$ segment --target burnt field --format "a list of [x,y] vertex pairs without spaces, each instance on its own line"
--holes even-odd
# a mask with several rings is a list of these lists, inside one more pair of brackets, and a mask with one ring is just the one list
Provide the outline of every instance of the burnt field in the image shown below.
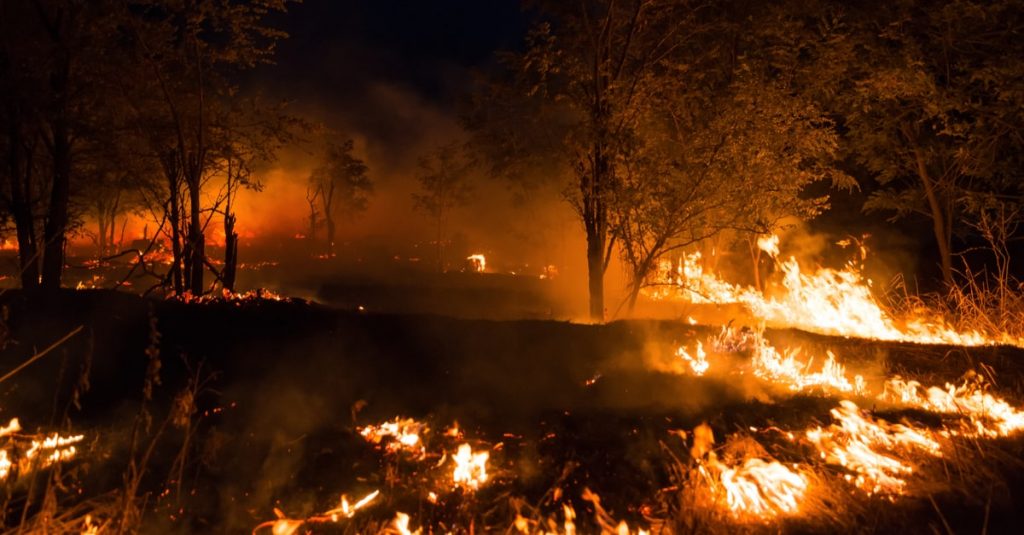
[[[424,532],[630,532],[677,533],[717,531],[1015,533],[1024,485],[1021,438],[970,432],[961,415],[882,402],[864,392],[843,392],[821,385],[798,389],[756,375],[749,362],[750,348],[710,349],[721,328],[652,321],[625,321],[593,326],[550,321],[495,321],[343,311],[296,300],[250,299],[189,304],[100,291],[67,292],[45,299],[13,291],[2,296],[8,311],[4,369],[9,371],[80,326],[82,330],[2,383],[4,418],[19,417],[24,429],[83,434],[73,457],[42,470],[15,472],[7,489],[5,524],[10,529],[44,517],[51,527],[113,526],[129,513],[142,516],[143,532],[201,533],[244,532],[285,533]],[[985,392],[1019,406],[1024,351],[1007,347],[967,348],[876,342],[770,329],[762,338],[776,348],[801,347],[804,356],[832,353],[872,388],[897,374],[928,385],[959,384],[969,370],[985,377]],[[877,450],[909,467],[866,470],[828,458],[804,430],[834,428],[841,398],[857,403],[869,421],[930,433],[941,454],[899,444]],[[748,497],[726,484],[745,481],[740,467],[753,458],[777,463],[801,478],[774,492],[767,483],[791,477],[774,473]],[[700,341],[708,345],[710,369],[700,378],[683,366],[677,349]],[[468,477],[458,481],[458,448],[467,445]],[[394,437],[374,426],[402,417]],[[789,511],[773,492],[793,498]],[[483,451],[485,471],[471,468]]]

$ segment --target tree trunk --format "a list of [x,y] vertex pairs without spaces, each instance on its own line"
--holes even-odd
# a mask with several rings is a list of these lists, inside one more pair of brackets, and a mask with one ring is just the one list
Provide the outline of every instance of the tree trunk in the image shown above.
[[760,269],[760,259],[762,255],[762,250],[756,243],[756,239],[752,238],[748,238],[747,241],[752,263],[752,271],[756,290],[763,293],[763,290]]
[[317,214],[315,206],[315,200],[309,202],[310,210],[309,223],[309,227],[307,237],[307,244],[311,244],[315,243],[315,239],[317,219]]
[[444,252],[444,226],[443,213],[439,212],[437,220],[436,238],[437,252],[437,268],[439,273],[444,273],[445,269]]
[[107,256],[108,248],[107,242],[108,234],[108,221],[107,216],[108,212],[103,201],[99,201],[96,206],[97,226],[98,224],[97,237],[98,258],[102,259]]
[[938,197],[934,183],[928,171],[924,159],[919,150],[915,148],[914,152],[919,176],[925,191],[933,225],[933,231],[939,252],[943,279],[947,285],[952,284],[951,232],[947,225],[951,213],[946,213]]
[[588,228],[587,237],[588,288],[589,292],[589,308],[591,321],[604,322],[604,297],[603,286],[604,264],[604,236],[599,235]]
[[[168,201],[167,215],[171,231],[171,244],[172,260],[169,273],[175,295],[182,295],[184,291],[182,265],[184,260],[181,243],[182,230],[181,225],[180,190],[180,167],[173,152],[164,156],[163,161],[164,172],[167,179],[169,196]],[[154,236],[153,240],[157,240],[159,236]]]
[[605,258],[607,242],[607,208],[604,203],[603,194],[607,182],[608,167],[602,144],[594,143],[590,176],[583,176],[581,182],[582,214],[586,233],[587,247],[589,309],[591,321],[603,322],[605,316],[603,279],[606,267]]
[[334,256],[335,252],[335,225],[333,216],[329,215],[325,215],[326,238],[327,242],[327,254],[330,256]]
[[23,145],[20,129],[12,119],[9,141],[10,145],[8,157],[11,204],[11,211],[15,224],[18,243],[20,276],[22,288],[33,289],[39,287],[39,262],[35,226],[31,205],[31,176],[32,162],[31,151]]
[[238,236],[234,229],[236,218],[233,213],[229,213],[224,219],[225,239],[225,266],[221,278],[223,286],[226,290],[233,292],[237,269],[237,252]]
[[71,153],[70,133],[64,117],[58,117],[53,125],[52,135],[53,177],[48,213],[44,227],[44,251],[42,273],[42,287],[49,290],[55,290],[60,287],[65,259],[65,235],[68,223],[68,215],[70,193]]
[[200,177],[194,175],[187,178],[186,182],[188,187],[189,197],[190,220],[188,232],[189,259],[189,289],[194,296],[202,295],[205,289],[203,283],[205,264],[205,249],[204,236],[202,230],[200,188]]

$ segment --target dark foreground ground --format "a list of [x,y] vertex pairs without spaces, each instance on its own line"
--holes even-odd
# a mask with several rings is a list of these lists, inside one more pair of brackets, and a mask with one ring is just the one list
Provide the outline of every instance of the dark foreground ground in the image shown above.
[[[318,532],[364,532],[402,511],[442,532],[454,525],[479,532],[508,530],[517,510],[538,517],[560,514],[562,501],[576,504],[580,532],[593,532],[592,506],[578,498],[585,487],[600,493],[604,507],[634,525],[650,525],[649,518],[667,518],[675,532],[755,530],[801,532],[1019,533],[1024,517],[1024,468],[1019,461],[1024,442],[1016,439],[989,440],[957,458],[944,460],[905,498],[866,498],[854,492],[822,501],[818,513],[771,524],[714,524],[677,497],[686,467],[687,445],[669,433],[709,422],[719,437],[747,429],[796,428],[826,420],[837,400],[822,396],[794,396],[733,374],[694,378],[668,370],[677,345],[705,339],[718,329],[667,322],[627,321],[595,326],[549,321],[462,320],[430,315],[365,314],[294,301],[192,304],[144,299],[121,293],[82,290],[43,298],[11,290],[0,297],[8,312],[0,371],[5,373],[80,325],[83,331],[0,385],[0,417],[19,416],[25,429],[70,427],[88,436],[77,459],[65,467],[75,486],[59,495],[62,507],[101,512],[123,490],[130,459],[147,470],[136,495],[145,503],[144,532],[204,533],[245,532],[274,516],[274,507],[297,519],[333,508],[342,492],[358,497],[379,488],[383,496],[354,522],[315,526]],[[799,344],[822,355],[827,347],[870,379],[900,373],[933,384],[956,380],[972,368],[997,378],[996,391],[1014,401],[1024,389],[1024,352],[1011,348],[962,348],[881,343],[811,335],[795,331],[769,332],[774,345]],[[416,417],[433,427],[427,445],[448,452],[455,446],[439,435],[456,420],[468,441],[491,452],[491,482],[476,493],[454,491],[438,482],[437,457],[425,462],[385,456],[357,436],[355,427],[399,416]],[[39,509],[38,498],[26,506],[24,496],[38,491],[25,482],[9,483],[5,527],[12,528]],[[767,438],[760,442],[779,460],[797,460],[807,452]],[[440,495],[436,504],[426,498],[428,489]],[[148,375],[153,400],[144,400]]]

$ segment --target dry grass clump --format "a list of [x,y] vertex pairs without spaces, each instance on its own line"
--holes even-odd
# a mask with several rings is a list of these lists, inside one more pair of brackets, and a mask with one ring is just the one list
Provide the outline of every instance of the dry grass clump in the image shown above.
[[944,313],[955,321],[956,325],[963,330],[975,330],[995,339],[1005,339],[1005,341],[1024,340],[1024,283],[1011,276],[999,277],[972,272],[969,268],[965,268],[958,284],[951,285],[945,297],[938,301]]

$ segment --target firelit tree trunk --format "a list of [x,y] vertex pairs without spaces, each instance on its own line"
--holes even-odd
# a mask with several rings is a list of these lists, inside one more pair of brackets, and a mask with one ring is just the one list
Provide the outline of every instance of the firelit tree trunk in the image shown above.
[[96,203],[97,230],[96,241],[98,258],[103,258],[107,256],[108,247],[107,244],[108,231],[107,226],[107,211],[103,200]]
[[952,284],[952,257],[950,210],[944,206],[939,197],[936,186],[928,171],[926,163],[919,149],[915,148],[914,152],[919,176],[923,187],[931,215],[933,230],[940,258],[943,280],[947,285]]
[[221,277],[221,281],[225,289],[233,293],[237,269],[237,260],[238,236],[234,229],[236,218],[234,214],[229,212],[225,217],[224,221],[225,239],[225,265]]
[[589,229],[593,225],[588,225],[587,242],[588,281],[590,318],[597,323],[604,320],[604,299],[603,284],[604,268],[603,257],[605,237],[595,230]]
[[233,172],[232,174],[233,164],[229,157],[228,164],[226,194],[223,220],[225,240],[225,264],[220,276],[221,284],[225,290],[233,292],[237,267],[237,251],[238,237],[234,230],[236,217],[232,209],[232,200],[236,186],[232,182]]
[[599,143],[595,143],[591,157],[590,173],[582,176],[581,183],[582,216],[586,233],[587,249],[589,308],[591,321],[602,322],[605,316],[603,279],[607,264],[608,231],[607,226],[608,211],[602,194],[607,187],[609,170],[602,147]]
[[[184,260],[181,242],[182,232],[180,193],[180,166],[175,152],[171,151],[163,156],[162,163],[168,187],[168,196],[166,212],[170,228],[172,259],[169,275],[175,294],[180,296],[184,290],[184,286],[182,265]],[[155,235],[154,240],[159,239]]]
[[201,295],[204,291],[203,279],[204,275],[205,250],[204,237],[202,230],[200,190],[200,181],[198,176],[188,177],[187,183],[189,195],[190,213],[190,219],[188,233],[189,265],[189,280],[188,289],[196,296]]

